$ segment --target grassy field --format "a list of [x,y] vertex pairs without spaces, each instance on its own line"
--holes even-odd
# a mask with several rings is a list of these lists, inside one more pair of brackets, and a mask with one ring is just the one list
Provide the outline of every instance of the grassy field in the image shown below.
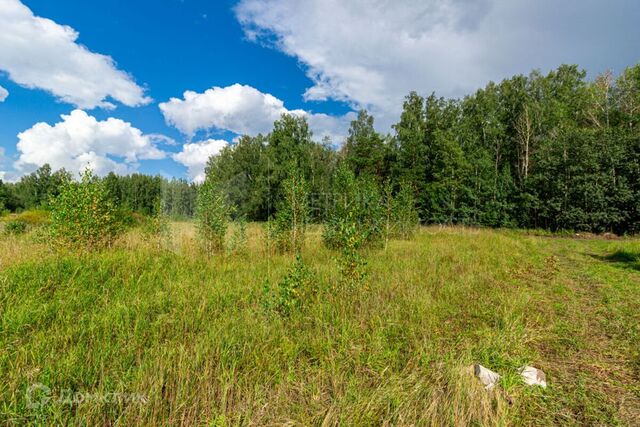
[[[311,232],[302,258],[314,273],[319,293],[288,319],[264,309],[263,287],[280,281],[294,261],[291,256],[268,254],[260,225],[250,225],[247,254],[207,258],[199,253],[190,223],[176,223],[171,241],[160,244],[132,230],[113,248],[94,254],[55,254],[32,236],[0,236],[0,424],[167,425],[514,425],[638,425],[640,421],[640,240],[579,239],[527,234],[523,232],[430,227],[422,228],[413,241],[392,241],[387,249],[367,252],[369,280],[360,290],[341,289],[335,253],[322,247],[319,227]],[[477,362],[503,375],[499,387],[486,392],[468,368]],[[522,384],[516,370],[527,363],[547,372],[547,390]]]

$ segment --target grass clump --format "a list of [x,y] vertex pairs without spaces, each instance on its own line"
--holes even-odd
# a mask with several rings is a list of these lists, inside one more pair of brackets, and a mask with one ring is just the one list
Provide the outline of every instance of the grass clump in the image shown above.
[[18,235],[26,233],[27,229],[27,222],[23,220],[10,220],[5,222],[3,232],[8,235]]

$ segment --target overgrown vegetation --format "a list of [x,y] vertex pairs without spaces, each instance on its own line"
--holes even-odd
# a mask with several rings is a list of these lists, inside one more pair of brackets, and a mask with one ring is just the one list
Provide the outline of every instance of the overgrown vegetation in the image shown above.
[[208,178],[204,184],[199,187],[198,194],[196,215],[199,234],[205,249],[208,254],[225,251],[225,238],[231,212],[231,208],[227,201],[227,197],[217,184]]
[[[150,176],[139,174],[120,176],[110,172],[107,176],[101,178],[113,202],[123,210],[137,213],[143,215],[152,215],[155,211],[156,200],[162,200],[162,209],[164,214],[173,219],[182,219],[194,217],[197,191],[197,185],[188,183],[184,180],[170,180],[157,176]],[[58,195],[66,182],[73,178],[68,172],[63,169],[52,173],[50,165],[45,164],[36,171],[21,178],[19,182],[13,184],[3,183],[0,179],[0,205],[10,212],[15,212],[41,210],[47,210],[50,199]]]
[[414,193],[414,190],[405,183],[402,183],[398,192],[394,194],[393,187],[390,182],[386,182],[383,187],[384,223],[385,247],[386,247],[390,238],[412,239],[419,224],[419,220]]
[[354,173],[345,167],[341,167],[336,173],[333,190],[331,197],[331,205],[328,210],[323,237],[325,244],[330,248],[338,249],[348,246],[359,248],[363,246],[381,246],[384,234],[384,206],[382,197],[378,186],[372,178],[368,176],[355,177]]
[[307,184],[304,178],[298,173],[294,171],[289,178],[285,179],[282,184],[282,198],[279,202],[275,217],[267,223],[269,238],[275,249],[281,252],[290,252],[299,253],[304,245],[306,228],[309,221],[309,205]]
[[118,210],[113,202],[103,181],[95,177],[90,170],[86,170],[82,175],[79,182],[68,179],[62,184],[59,194],[50,201],[50,236],[54,244],[61,247],[95,249],[111,245],[116,237],[122,230],[122,225]]
[[169,218],[165,213],[162,206],[162,201],[159,199],[155,202],[153,211],[151,215],[143,220],[143,231],[150,239],[154,240],[159,248],[165,246],[171,239],[169,223]]
[[273,290],[267,285],[264,289],[264,305],[267,310],[273,310],[285,318],[301,310],[303,306],[312,304],[317,291],[316,280],[312,272],[305,264],[300,255],[296,255],[295,261],[283,279],[278,282],[277,288]]
[[25,233],[27,230],[27,222],[23,220],[10,220],[5,222],[3,230],[5,234],[11,234],[16,235]]
[[[14,185],[0,184],[0,211],[9,210],[0,239],[0,409],[1,424],[276,425],[604,425],[631,424],[640,418],[638,379],[640,336],[640,243],[632,238],[605,240],[581,232],[571,239],[568,229],[628,233],[639,231],[640,122],[640,65],[625,71],[615,82],[608,74],[588,83],[576,67],[563,66],[548,75],[519,76],[489,86],[460,101],[408,95],[394,136],[379,135],[368,112],[359,112],[339,153],[313,141],[306,119],[284,114],[269,134],[243,138],[209,161],[204,182],[199,186],[142,175],[95,177],[88,170],[76,182],[65,172],[43,167]],[[468,369],[473,362],[482,364],[504,375],[494,391],[485,391]],[[526,363],[547,371],[548,389],[526,388],[516,373]],[[417,228],[419,218],[425,222],[544,228],[536,233],[456,227]],[[246,219],[267,219],[276,210],[270,228],[247,224]],[[170,223],[169,216],[182,218],[195,215],[195,223]],[[51,251],[46,241],[71,251]],[[59,398],[69,393],[82,401]],[[125,397],[143,395],[143,403]]]
[[248,236],[247,235],[247,221],[242,216],[234,221],[234,227],[233,232],[229,241],[228,248],[229,253],[236,255],[243,256],[247,255]]
[[[412,240],[390,240],[388,250],[367,250],[366,286],[349,293],[341,292],[342,273],[334,261],[336,251],[323,247],[320,227],[310,226],[299,264],[288,254],[268,256],[263,226],[253,223],[248,230],[248,257],[209,258],[200,252],[193,224],[172,223],[174,251],[160,251],[137,229],[130,230],[109,249],[84,255],[52,253],[27,235],[0,237],[0,403],[0,424],[18,425],[121,424],[127,425],[210,424],[297,425],[598,425],[634,425],[639,411],[637,371],[639,356],[640,271],[636,268],[640,245],[637,239],[612,240],[538,237],[518,232],[439,227],[422,228]],[[486,392],[467,367],[478,362],[504,375],[496,391]],[[545,390],[525,386],[517,377],[517,369],[525,363],[545,370],[549,387]],[[34,384],[48,387],[51,399],[41,406],[28,406],[27,391]],[[276,310],[265,311],[264,281],[271,282]],[[75,405],[63,397],[79,396]],[[144,402],[126,398],[142,394]]]

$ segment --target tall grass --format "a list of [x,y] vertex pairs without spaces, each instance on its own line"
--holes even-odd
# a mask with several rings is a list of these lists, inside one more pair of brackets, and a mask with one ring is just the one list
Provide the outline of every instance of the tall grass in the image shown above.
[[[286,318],[264,309],[263,284],[280,282],[295,261],[293,255],[272,255],[267,249],[261,225],[248,226],[246,257],[224,254],[211,258],[202,253],[189,223],[173,224],[172,245],[159,248],[135,230],[122,237],[113,248],[90,254],[55,254],[27,237],[0,239],[0,422],[8,424],[167,425],[393,425],[632,424],[638,412],[640,273],[603,257],[618,250],[640,253],[638,240],[615,241],[551,239],[515,232],[433,227],[421,229],[413,241],[391,241],[387,250],[368,250],[368,286],[355,292],[343,292],[334,252],[322,247],[320,227],[311,227],[301,256],[316,281],[317,293]],[[30,408],[24,394],[33,383],[47,386],[54,398],[69,389],[78,396],[116,393],[144,395],[144,401],[49,402],[41,407]],[[518,380],[517,369],[527,363],[546,370],[550,387],[545,390],[526,387]],[[487,393],[469,371],[471,363],[480,363],[504,375],[496,390]],[[19,259],[6,262],[12,251]]]

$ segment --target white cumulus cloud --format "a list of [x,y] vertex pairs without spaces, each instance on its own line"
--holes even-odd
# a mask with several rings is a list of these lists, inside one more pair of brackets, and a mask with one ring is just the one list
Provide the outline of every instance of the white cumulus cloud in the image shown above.
[[[274,121],[287,111],[282,101],[269,94],[265,94],[250,86],[236,84],[226,87],[214,87],[202,93],[191,91],[184,92],[183,99],[171,98],[168,102],[160,103],[159,106],[167,122],[188,135],[193,135],[196,131],[213,128],[228,130],[238,134],[250,134],[265,133],[269,131]],[[298,110],[291,113],[304,113]]]
[[222,149],[229,144],[223,140],[208,139],[204,141],[184,144],[181,152],[173,154],[172,158],[177,162],[182,164],[187,167],[189,177],[195,182],[203,182],[205,178],[205,170],[208,159],[212,156],[219,154]]
[[319,138],[329,136],[335,140],[345,136],[352,114],[337,117],[324,114],[311,113],[300,109],[290,110],[285,107],[283,101],[270,94],[262,92],[248,85],[235,84],[227,87],[214,87],[202,93],[191,91],[186,91],[181,99],[172,97],[169,101],[158,104],[166,121],[186,135],[193,136],[197,131],[214,129],[228,131],[238,134],[255,135],[259,133],[268,133],[272,128],[274,121],[280,118],[283,113],[306,117],[314,134]]
[[640,38],[640,27],[637,23],[640,2],[616,1],[615,5],[597,0],[572,0],[560,2],[553,0],[373,0],[241,0],[234,10],[248,38],[280,50],[301,62],[313,84],[305,93],[306,99],[315,100],[333,99],[349,102],[356,108],[368,108],[387,125],[396,121],[405,95],[414,90],[426,95],[434,91],[443,96],[461,96],[489,82],[537,68],[547,70],[565,63],[576,63],[586,68],[592,75],[612,67],[616,70],[637,63],[637,42]]
[[0,102],[2,102],[8,97],[9,93],[4,87],[0,86]]
[[52,126],[47,123],[41,122],[18,134],[17,150],[20,155],[14,165],[16,171],[25,173],[47,163],[55,170],[63,168],[75,174],[89,167],[97,174],[103,175],[111,171],[122,174],[129,173],[137,169],[138,161],[144,159],[160,159],[165,157],[166,153],[157,147],[158,138],[153,135],[146,135],[129,123],[119,119],[111,118],[101,121],[81,110],[74,110],[68,115],[61,115],[62,120]]
[[87,109],[98,107],[113,108],[110,98],[128,106],[136,106],[148,103],[150,99],[144,95],[144,90],[134,82],[131,76],[117,68],[112,58],[108,56],[92,52],[82,45],[77,43],[78,33],[71,27],[59,24],[49,19],[35,16],[29,8],[17,0],[0,0],[0,70],[5,71],[11,80],[27,88],[39,88],[50,92],[62,101]]

